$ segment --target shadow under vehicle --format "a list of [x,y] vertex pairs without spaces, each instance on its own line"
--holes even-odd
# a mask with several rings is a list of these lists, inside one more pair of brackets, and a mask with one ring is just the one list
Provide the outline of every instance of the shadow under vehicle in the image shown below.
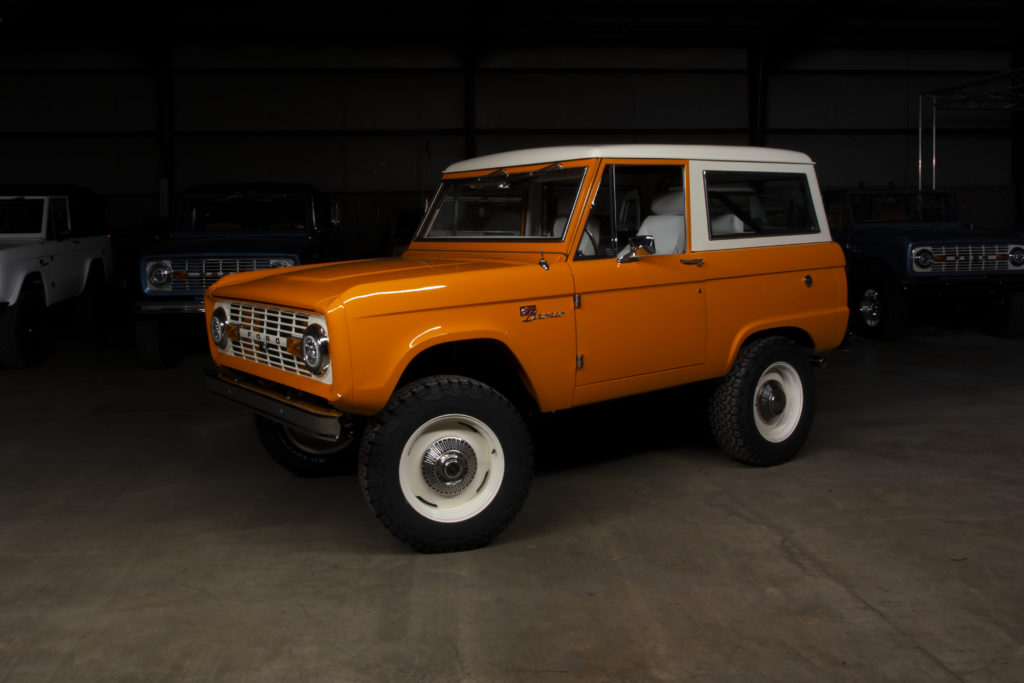
[[851,332],[875,339],[893,339],[899,337],[908,321],[936,324],[967,316],[990,333],[1002,336],[1024,335],[1024,233],[978,231],[959,220],[953,195],[944,191],[903,189],[850,189],[825,192],[825,199],[829,223],[835,240],[843,247],[847,261]]
[[143,248],[139,263],[141,299],[138,303],[135,330],[137,354],[141,366],[164,369],[174,364],[191,338],[202,348],[203,339],[203,294],[208,287],[226,274],[337,260],[344,256],[338,237],[338,211],[328,194],[309,184],[246,183],[194,185],[181,192],[176,221],[169,235]]

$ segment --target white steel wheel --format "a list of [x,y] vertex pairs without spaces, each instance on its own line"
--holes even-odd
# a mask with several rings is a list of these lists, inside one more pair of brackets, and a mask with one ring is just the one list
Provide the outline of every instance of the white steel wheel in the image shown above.
[[474,379],[453,375],[437,375],[416,380],[398,390],[383,410],[370,422],[360,450],[360,480],[365,498],[380,522],[402,541],[420,552],[450,552],[485,546],[510,523],[524,503],[532,479],[533,459],[531,438],[524,421],[513,404],[493,388]]
[[505,466],[502,446],[497,436],[485,423],[471,416],[463,414],[446,414],[435,418],[420,426],[407,440],[399,464],[399,482],[406,501],[418,514],[436,522],[453,523],[473,518],[490,504],[501,487]]
[[812,424],[815,410],[815,395],[814,378],[805,353],[793,340],[779,336],[770,336],[748,342],[740,350],[729,373],[718,381],[709,399],[710,430],[721,448],[738,461],[755,466],[773,466],[791,459],[805,442]]
[[756,385],[753,398],[753,414],[756,427],[760,435],[767,441],[780,444],[790,437],[796,429],[803,413],[803,383],[798,372],[792,365],[780,361],[772,364],[762,373]]

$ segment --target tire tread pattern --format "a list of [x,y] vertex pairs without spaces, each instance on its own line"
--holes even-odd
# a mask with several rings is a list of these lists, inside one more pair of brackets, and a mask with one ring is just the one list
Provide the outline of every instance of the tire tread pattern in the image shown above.
[[[428,553],[451,552],[474,549],[486,545],[509,525],[524,504],[533,476],[532,445],[526,425],[510,401],[491,387],[476,380],[458,375],[438,375],[415,381],[398,390],[388,404],[368,426],[360,450],[359,478],[364,497],[381,524],[397,538],[419,552]],[[387,480],[398,476],[389,470],[398,465],[380,451],[385,442],[400,439],[399,433],[409,430],[408,415],[420,406],[436,405],[461,398],[469,403],[462,411],[471,412],[474,405],[501,411],[510,421],[505,427],[519,441],[519,453],[512,453],[518,444],[504,444],[507,468],[501,491],[485,512],[475,518],[454,524],[438,525],[446,527],[444,535],[420,532],[400,518],[404,515],[418,515],[413,510],[404,511],[399,507],[408,505],[401,496],[387,496]],[[434,414],[442,414],[452,409],[434,409]]]
[[[709,400],[709,422],[712,433],[720,448],[737,461],[756,466],[772,466],[790,460],[806,438],[813,418],[815,397],[810,369],[799,348],[792,340],[777,335],[751,341],[742,347],[729,373],[718,381]],[[804,379],[804,410],[795,432],[785,441],[778,444],[770,443],[761,437],[754,422],[752,392],[761,374],[770,363],[781,358],[792,362]]]

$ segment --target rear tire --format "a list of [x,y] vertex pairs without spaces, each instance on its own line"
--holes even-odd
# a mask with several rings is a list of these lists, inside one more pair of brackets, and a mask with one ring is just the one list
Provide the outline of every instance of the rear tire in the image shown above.
[[760,466],[772,466],[788,461],[797,453],[809,434],[815,410],[815,391],[813,375],[809,364],[801,349],[791,340],[783,337],[767,337],[746,344],[740,351],[730,372],[719,381],[711,397],[709,408],[711,430],[721,449],[740,462]]
[[360,478],[364,496],[381,523],[406,544],[420,552],[447,552],[472,549],[486,545],[512,521],[524,503],[532,479],[533,458],[531,437],[517,409],[503,396],[485,384],[460,376],[435,376],[416,381],[399,390],[369,426],[360,453]]

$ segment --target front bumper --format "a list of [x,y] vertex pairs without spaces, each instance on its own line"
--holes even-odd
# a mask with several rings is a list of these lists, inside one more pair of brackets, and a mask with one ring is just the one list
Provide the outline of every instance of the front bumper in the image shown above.
[[215,370],[208,372],[204,382],[204,388],[249,410],[281,424],[321,437],[332,439],[340,439],[343,431],[342,422],[346,414],[327,406],[323,406],[298,397],[284,395],[249,379],[228,372]]
[[203,314],[205,311],[204,300],[197,300],[149,301],[143,302],[137,305],[136,309],[138,313],[148,315],[181,314]]

